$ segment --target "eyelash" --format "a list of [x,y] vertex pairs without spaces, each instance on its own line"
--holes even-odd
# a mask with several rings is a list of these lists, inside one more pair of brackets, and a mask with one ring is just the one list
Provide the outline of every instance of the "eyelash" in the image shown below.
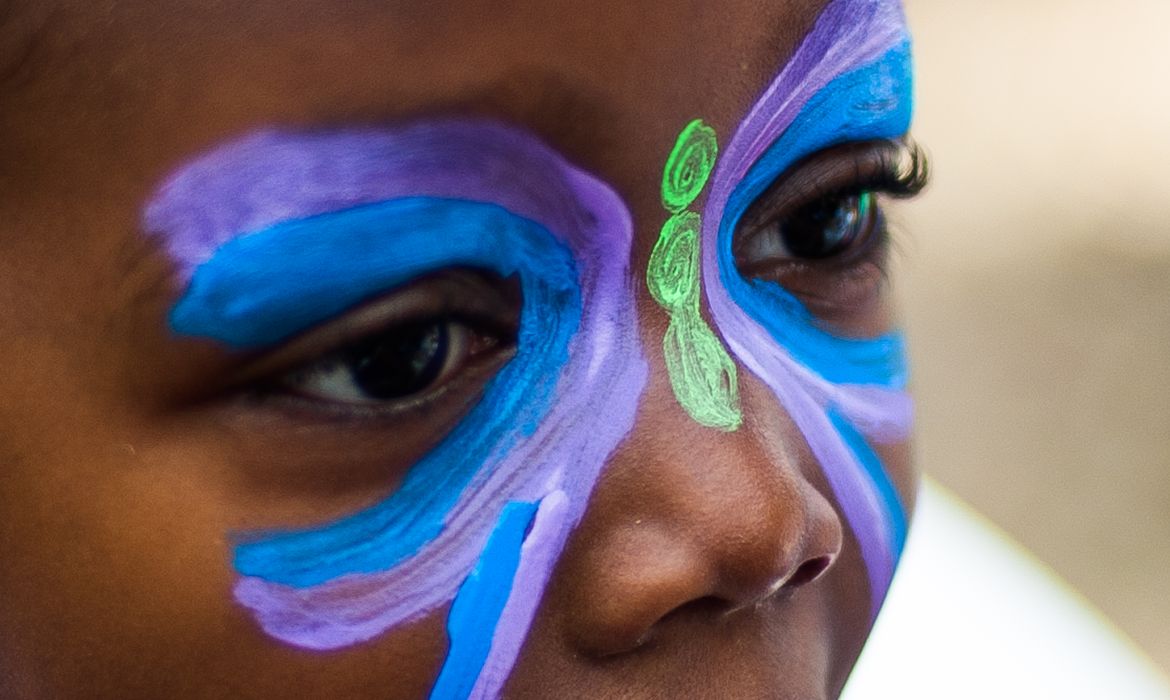
[[844,144],[816,154],[795,166],[766,189],[747,210],[734,231],[733,248],[737,269],[744,278],[778,285],[801,300],[815,316],[849,334],[870,335],[874,330],[874,302],[881,298],[880,291],[887,276],[890,235],[880,202],[888,198],[909,198],[921,192],[929,181],[929,166],[925,152],[910,139]]
[[[929,167],[924,151],[911,140],[849,144],[817,154],[796,167],[768,188],[748,210],[744,217],[749,234],[737,237],[737,259],[753,253],[755,257],[778,258],[774,250],[785,247],[779,239],[784,235],[784,225],[800,214],[824,214],[816,208],[855,199],[868,216],[871,203],[875,227],[873,247],[885,242],[886,229],[874,196],[908,198],[921,193],[929,179]],[[786,256],[810,264],[819,264],[838,255],[833,252],[822,256],[791,254]],[[749,268],[758,266],[758,262],[740,265]],[[772,255],[764,254],[769,248]]]
[[[359,362],[352,350],[377,342],[380,338],[400,335],[412,326],[459,327],[463,335],[477,335],[471,324],[452,317],[435,317],[413,321],[405,320],[355,339],[345,346],[283,374],[260,390],[262,396],[315,408],[320,408],[345,415],[360,414],[364,416],[388,416],[421,409],[440,399],[459,379],[456,375],[475,359],[476,353],[442,348],[439,371],[416,390],[393,398],[380,398],[376,396],[353,398],[328,397],[329,384],[336,384],[320,377],[344,372],[341,382],[348,381],[357,392],[372,393],[363,385],[355,366]],[[480,352],[490,352],[489,347]]]
[[[412,289],[399,289],[318,329],[310,331],[249,372],[254,379],[244,382],[249,400],[310,417],[341,419],[393,418],[408,412],[413,414],[428,410],[463,383],[473,383],[487,365],[496,365],[516,346],[516,327],[500,308],[504,302],[483,302],[483,292],[474,303],[459,300],[459,291],[437,301],[424,299],[426,308],[394,313],[399,307],[408,306]],[[366,360],[384,350],[401,354],[411,329],[440,328],[443,338],[438,347],[440,371],[417,390],[394,398],[331,398],[326,395],[330,386],[338,390],[347,381],[355,390],[366,391],[355,368],[361,359]],[[425,280],[411,285],[416,291],[421,288],[425,298],[429,282]],[[393,365],[393,357],[390,370],[405,368]]]
[[858,184],[863,188],[880,192],[888,196],[899,198],[913,197],[921,193],[929,183],[930,175],[929,161],[925,150],[911,139],[883,142],[892,148],[879,148],[876,152],[879,158],[880,164],[876,177]]

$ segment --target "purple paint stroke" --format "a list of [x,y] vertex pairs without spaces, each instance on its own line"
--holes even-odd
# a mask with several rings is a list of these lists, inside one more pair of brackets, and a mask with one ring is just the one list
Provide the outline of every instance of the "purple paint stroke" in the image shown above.
[[738,359],[771,388],[801,431],[818,461],[859,543],[869,576],[872,608],[875,615],[885,597],[894,567],[893,543],[887,541],[881,505],[860,464],[824,414],[826,407],[833,405],[870,439],[881,444],[901,440],[909,436],[913,415],[912,402],[904,392],[869,386],[831,384],[807,369],[776,344],[770,334],[734,302],[719,280],[718,235],[725,207],[734,189],[769,146],[785,132],[811,98],[838,76],[872,63],[908,38],[904,15],[898,0],[832,0],[786,67],[757,101],[728,144],[715,171],[703,221],[702,267],[708,303],[715,324]]
[[[264,230],[275,224],[408,196],[429,196],[495,203],[518,215],[539,222],[554,233],[579,230],[587,213],[575,201],[565,174],[575,170],[558,155],[518,129],[490,121],[449,119],[410,124],[393,130],[373,128],[314,132],[261,131],[219,147],[186,165],[164,182],[143,212],[146,230],[160,235],[173,259],[188,273],[208,259],[221,244],[247,233]],[[589,192],[590,204],[611,204],[610,197]]]
[[[566,536],[583,516],[590,494],[609,456],[630,431],[648,372],[640,347],[629,270],[632,224],[627,208],[613,190],[565,162],[558,154],[519,130],[485,121],[441,120],[390,130],[367,130],[303,134],[264,131],[214,151],[185,168],[165,184],[144,215],[148,229],[162,234],[172,255],[187,275],[229,239],[285,221],[406,196],[433,196],[494,203],[542,225],[572,249],[578,262],[583,308],[580,328],[569,348],[570,358],[558,381],[556,399],[540,426],[506,453],[491,456],[495,466],[481,471],[448,515],[443,532],[416,555],[391,570],[368,575],[348,575],[302,590],[245,577],[235,587],[237,601],[252,610],[263,629],[274,637],[307,649],[334,649],[367,640],[392,627],[415,620],[450,602],[473,565],[505,501],[540,501],[562,491],[565,505],[557,507],[556,536],[541,535],[524,553],[515,587],[524,594],[509,599],[489,661],[495,684],[509,673]],[[579,429],[584,417],[590,429]]]

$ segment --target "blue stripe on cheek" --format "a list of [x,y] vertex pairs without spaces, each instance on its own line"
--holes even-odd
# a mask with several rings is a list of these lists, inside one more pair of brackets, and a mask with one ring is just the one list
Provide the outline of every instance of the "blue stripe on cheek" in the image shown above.
[[413,555],[440,533],[446,518],[474,476],[507,452],[519,437],[532,434],[549,407],[557,378],[568,359],[568,345],[580,322],[581,300],[576,271],[570,252],[542,227],[492,204],[413,196],[280,225],[227,242],[197,269],[189,289],[171,314],[175,331],[246,347],[275,343],[419,275],[453,266],[472,266],[519,277],[524,300],[516,356],[490,381],[480,402],[444,440],[409,470],[400,488],[382,503],[323,527],[301,531],[254,534],[236,548],[235,565],[240,574],[304,589],[347,574],[386,571]]
[[872,384],[901,389],[908,379],[902,335],[893,333],[870,339],[841,338],[823,330],[802,303],[792,294],[773,282],[743,279],[736,268],[732,248],[734,231],[743,213],[774,180],[801,159],[817,151],[848,142],[900,137],[909,130],[913,105],[910,47],[908,41],[892,50],[874,64],[836,78],[814,96],[793,123],[751,168],[730,197],[719,229],[719,274],[731,297],[801,363],[834,383]]
[[450,646],[446,660],[430,696],[431,700],[454,700],[468,697],[478,678],[489,653],[497,624],[507,602],[521,558],[521,549],[527,531],[537,511],[535,503],[510,502],[505,507],[476,565],[460,588],[449,613],[447,624]]

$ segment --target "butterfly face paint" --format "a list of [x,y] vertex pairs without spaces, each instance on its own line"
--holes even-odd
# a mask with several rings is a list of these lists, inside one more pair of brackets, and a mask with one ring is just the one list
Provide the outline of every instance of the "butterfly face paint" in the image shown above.
[[804,435],[859,542],[868,571],[874,615],[883,601],[906,535],[906,512],[882,463],[870,445],[906,440],[912,421],[912,403],[903,390],[907,378],[901,337],[898,333],[865,340],[840,338],[822,329],[797,298],[775,283],[746,279],[737,271],[732,251],[733,235],[746,209],[781,174],[807,155],[842,143],[900,137],[909,130],[912,100],[909,36],[900,4],[895,0],[835,0],[829,4],[787,66],[756,103],[729,142],[714,173],[702,225],[702,275],[713,322],[740,363],[769,386]]
[[[396,129],[311,133],[263,132],[215,150],[176,172],[147,208],[145,225],[162,239],[190,284],[170,315],[175,331],[246,349],[277,343],[418,276],[456,266],[486,269],[518,279],[524,297],[516,356],[488,385],[484,397],[447,438],[410,469],[401,487],[383,502],[341,520],[306,530],[249,534],[235,548],[236,597],[270,636],[309,649],[345,648],[449,604],[450,651],[432,697],[495,697],[514,664],[548,578],[608,458],[630,430],[648,371],[640,351],[629,263],[631,224],[625,206],[612,191],[521,131],[481,121],[435,121]],[[663,189],[663,203],[684,251],[662,269],[683,268],[687,279],[674,286],[665,274],[655,294],[663,304],[707,298],[713,326],[738,362],[768,385],[805,435],[861,545],[877,610],[905,535],[904,509],[871,445],[906,438],[911,420],[900,337],[893,335],[862,341],[838,338],[822,330],[797,299],[777,285],[741,277],[732,256],[732,236],[745,210],[774,179],[802,157],[838,143],[902,135],[910,119],[908,41],[901,11],[894,0],[833,0],[797,52],[727,143],[707,183],[708,198],[700,211],[695,199],[704,184],[684,171]]]
[[191,280],[170,318],[179,334],[216,339],[235,348],[276,343],[422,274],[456,266],[476,267],[519,278],[523,299],[516,355],[489,384],[481,401],[446,438],[408,472],[402,486],[383,503],[330,524],[302,531],[250,534],[236,548],[234,563],[241,576],[234,593],[270,635],[295,646],[329,650],[363,641],[453,601],[448,623],[451,648],[433,697],[493,697],[515,662],[548,576],[608,457],[630,429],[648,369],[639,351],[628,263],[631,238],[630,214],[612,190],[575,168],[542,144],[518,130],[482,121],[443,121],[396,129],[307,134],[264,132],[215,150],[178,171],[151,202],[144,218]]

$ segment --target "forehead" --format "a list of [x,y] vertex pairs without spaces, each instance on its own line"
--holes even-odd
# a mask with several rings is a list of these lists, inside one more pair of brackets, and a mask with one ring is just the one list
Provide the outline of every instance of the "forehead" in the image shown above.
[[34,3],[13,9],[4,29],[2,62],[10,78],[0,110],[8,167],[25,161],[21,176],[57,157],[91,162],[113,152],[140,160],[132,169],[152,175],[173,166],[177,157],[249,129],[276,123],[292,127],[393,121],[433,111],[483,112],[523,124],[596,170],[621,170],[614,153],[652,157],[655,165],[681,123],[697,115],[728,129],[811,26],[823,0],[731,1],[714,6],[706,2],[349,2],[322,1],[200,2]]
[[163,79],[196,71],[222,78],[221,69],[243,79],[260,68],[273,69],[292,62],[308,72],[272,87],[309,83],[322,76],[337,84],[342,76],[328,70],[342,64],[358,75],[367,62],[394,76],[396,84],[409,84],[413,74],[429,74],[428,84],[459,83],[468,73],[487,72],[509,64],[544,64],[575,69],[583,74],[600,69],[619,77],[632,65],[653,70],[664,61],[686,56],[677,69],[714,56],[694,54],[717,44],[724,50],[748,52],[762,36],[777,48],[789,45],[804,32],[823,0],[726,0],[715,12],[709,3],[597,0],[547,0],[541,3],[452,0],[429,2],[338,2],[334,0],[276,0],[205,2],[199,0],[129,1],[11,0],[0,7],[0,63],[6,78],[18,62],[61,77],[71,73],[76,78],[116,77],[126,84],[141,76],[144,65]]

